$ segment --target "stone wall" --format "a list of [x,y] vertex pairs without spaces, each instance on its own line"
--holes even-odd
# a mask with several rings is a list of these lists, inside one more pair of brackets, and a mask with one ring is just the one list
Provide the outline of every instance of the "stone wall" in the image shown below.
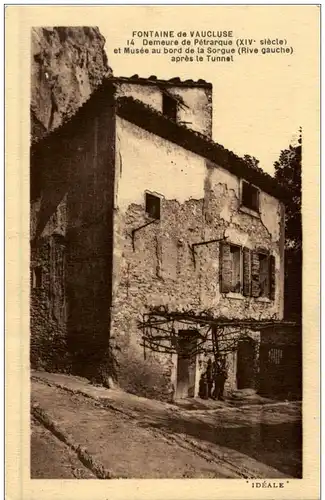
[[[175,378],[175,360],[169,355],[150,353],[144,358],[138,321],[151,307],[164,305],[173,311],[189,310],[200,311],[211,309],[215,314],[235,318],[282,318],[283,298],[283,208],[278,201],[265,193],[261,193],[261,215],[254,217],[240,209],[240,180],[223,169],[184,149],[118,118],[117,122],[116,187],[114,230],[114,259],[112,324],[111,329],[122,351],[118,353],[120,364],[119,381],[124,388],[143,394],[154,392],[156,397],[167,398],[173,394]],[[228,237],[228,241],[253,249],[262,246],[275,256],[276,288],[275,300],[248,297],[238,294],[224,294],[220,292],[219,268],[220,246],[217,242],[196,247],[193,253],[190,245],[200,242]],[[161,219],[144,227],[148,219],[145,213],[144,194],[146,190],[161,195]],[[142,370],[146,371],[146,383],[142,377]],[[234,384],[234,373],[230,379]]]
[[[112,75],[104,49],[105,39],[96,27],[36,27],[31,30],[31,130],[33,143],[31,161],[31,326],[31,362],[33,367],[43,367],[49,370],[70,370],[84,364],[80,357],[92,342],[107,347],[108,335],[111,264],[111,204],[113,199],[114,109],[111,89],[104,97],[103,101],[91,108],[86,102],[105,77]],[[95,361],[85,366],[91,373]],[[73,122],[77,110],[79,118]],[[98,126],[98,120],[103,124],[104,128]],[[70,120],[67,125],[61,125]]]
[[30,319],[31,343],[31,367],[44,368],[51,370],[62,370],[69,369],[70,360],[67,351],[67,332],[66,323],[67,319],[66,298],[66,244],[67,222],[67,187],[62,159],[54,155],[45,157],[38,155],[31,159],[31,200],[30,223],[31,252],[30,263],[31,276]]
[[31,32],[31,127],[33,140],[39,139],[58,126],[66,119],[74,114],[79,107],[87,100],[92,92],[100,83],[104,77],[111,74],[104,49],[105,39],[96,27],[34,27]]
[[[83,107],[76,117],[38,145],[34,146],[31,162],[31,228],[32,244],[31,261],[32,275],[31,312],[32,366],[53,369],[59,368],[56,362],[49,363],[47,354],[59,361],[64,349],[69,361],[62,358],[62,366],[91,377],[97,377],[109,346],[109,324],[112,258],[112,227],[115,145],[115,116],[112,90],[104,89],[97,97]],[[106,356],[103,365],[111,360]],[[39,274],[43,276],[42,280],[37,279]],[[53,334],[58,341],[54,343]]]
[[70,362],[67,351],[66,320],[65,275],[66,271],[65,258],[65,241],[53,232],[50,236],[41,240],[38,245],[32,248],[31,269],[31,314],[30,319],[31,341],[31,367],[44,368],[50,371],[62,371],[69,370]]

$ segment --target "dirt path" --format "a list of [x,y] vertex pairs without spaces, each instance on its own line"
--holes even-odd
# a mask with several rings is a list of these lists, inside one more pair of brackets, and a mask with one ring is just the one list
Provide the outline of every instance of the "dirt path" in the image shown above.
[[96,479],[95,475],[79,461],[75,454],[63,443],[54,436],[50,431],[45,428],[36,420],[32,418],[31,425],[31,477],[42,479]]
[[110,471],[114,477],[149,478],[160,478],[203,477],[207,478],[220,477],[232,477],[223,471],[222,467],[214,466],[193,452],[189,452],[162,438],[161,433],[142,428],[135,419],[109,409],[100,407],[95,402],[80,395],[72,395],[63,390],[47,386],[38,382],[34,384],[34,389],[37,393],[37,400],[41,401],[42,407],[58,426],[73,437],[74,441],[86,448],[89,454]]
[[[106,389],[92,387],[77,379],[65,376],[46,375],[42,374],[43,381],[34,378],[32,385],[33,393],[33,401],[38,403],[64,431],[72,435],[74,440],[87,449],[90,454],[116,477],[151,478],[179,478],[190,477],[211,478],[290,477],[291,469],[299,468],[299,457],[293,456],[286,470],[282,466],[282,473],[272,465],[277,461],[279,445],[264,450],[265,463],[259,461],[261,436],[263,425],[252,425],[255,419],[261,421],[260,411],[255,408],[241,409],[218,408],[210,411],[186,411],[175,406],[122,393],[114,393]],[[275,432],[278,425],[290,425],[297,420],[297,410],[291,406],[275,410],[271,405],[262,418],[265,422],[272,421]],[[90,392],[86,398],[82,392]],[[61,389],[54,384],[67,387]]]

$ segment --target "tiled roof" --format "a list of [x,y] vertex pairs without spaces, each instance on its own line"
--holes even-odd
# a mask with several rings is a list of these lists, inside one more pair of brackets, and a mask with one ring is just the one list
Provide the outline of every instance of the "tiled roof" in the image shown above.
[[182,81],[179,77],[175,77],[167,80],[160,79],[156,76],[152,75],[147,78],[140,77],[136,74],[130,77],[112,77],[117,82],[134,83],[144,85],[156,85],[166,87],[178,86],[181,87],[200,87],[210,89],[212,89],[212,84],[202,79],[196,81],[189,79]]

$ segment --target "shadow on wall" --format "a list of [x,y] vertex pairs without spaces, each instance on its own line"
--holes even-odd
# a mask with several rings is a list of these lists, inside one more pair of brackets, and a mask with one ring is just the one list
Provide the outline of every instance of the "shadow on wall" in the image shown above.
[[117,378],[118,368],[118,363],[114,352],[108,341],[108,329],[99,328],[94,332],[89,328],[87,336],[84,330],[80,335],[80,331],[69,331],[67,343],[68,349],[72,360],[71,367],[72,373],[88,378],[92,383],[102,385],[106,387],[111,388]]
[[139,396],[158,399],[164,401],[172,401],[174,393],[174,388],[171,382],[171,371],[172,365],[171,361],[166,361],[165,365],[160,364],[151,353],[148,353],[146,359],[139,353],[130,350],[123,353],[123,357],[120,355],[117,356],[119,364],[118,375],[118,380],[119,384],[122,388],[130,393],[135,394]]
[[45,318],[43,324],[40,326],[39,322],[34,322],[31,317],[31,331],[34,333],[31,337],[30,350],[30,363],[32,368],[56,372],[56,371],[69,373],[71,370],[71,361],[67,346],[66,333],[65,329],[59,329],[57,323]]
[[[31,153],[31,266],[41,268],[45,281],[34,289],[30,306],[31,322],[31,366],[46,367],[48,371],[69,370],[106,385],[109,378],[114,376],[109,340],[111,291],[113,206],[115,145],[115,119],[112,89],[104,88],[98,91],[92,100],[87,102],[72,119],[46,139],[33,146]],[[50,358],[54,350],[57,358],[62,360],[62,368]],[[65,310],[64,314],[55,314],[58,304]],[[42,252],[42,246],[49,247],[49,252]],[[71,361],[64,366],[68,356]],[[56,344],[62,338],[62,344]],[[57,211],[60,204],[62,211]]]

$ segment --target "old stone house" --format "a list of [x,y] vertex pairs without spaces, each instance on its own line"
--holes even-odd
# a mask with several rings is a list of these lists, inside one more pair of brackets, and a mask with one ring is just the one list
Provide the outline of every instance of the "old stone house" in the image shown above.
[[283,321],[284,289],[284,192],[270,175],[248,165],[234,154],[212,141],[212,85],[204,81],[143,79],[136,76],[129,78],[108,78],[71,119],[32,147],[31,164],[31,366],[73,371],[103,381],[114,373],[120,386],[138,394],[169,399],[197,395],[200,376],[208,359],[216,350],[226,356],[228,369],[227,390],[251,387],[259,390],[270,374],[265,368],[273,360],[273,374],[278,373],[284,351],[278,346],[288,327]]

